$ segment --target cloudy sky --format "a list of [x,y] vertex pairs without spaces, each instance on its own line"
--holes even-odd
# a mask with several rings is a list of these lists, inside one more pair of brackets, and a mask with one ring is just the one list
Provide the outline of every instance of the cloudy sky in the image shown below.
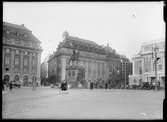
[[163,20],[163,2],[133,2],[135,3],[127,2],[77,2],[3,2],[3,21],[21,25],[23,24],[32,31],[33,34],[42,42],[41,45],[43,49],[41,59],[44,60],[46,56],[56,50],[59,43],[63,39],[62,35],[65,30],[69,32],[69,35],[78,37],[94,41],[100,45],[107,45],[107,43],[119,53],[125,55],[131,59],[133,55],[139,52],[140,47],[143,42],[149,42],[153,40],[161,39],[165,38],[165,24]]

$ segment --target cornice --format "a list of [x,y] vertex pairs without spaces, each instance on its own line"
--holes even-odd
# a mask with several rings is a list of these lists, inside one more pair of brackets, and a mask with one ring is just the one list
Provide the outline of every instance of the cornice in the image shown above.
[[42,52],[44,50],[40,49],[34,48],[21,46],[9,44],[3,44],[3,48],[4,46],[17,48],[24,49],[32,50]]

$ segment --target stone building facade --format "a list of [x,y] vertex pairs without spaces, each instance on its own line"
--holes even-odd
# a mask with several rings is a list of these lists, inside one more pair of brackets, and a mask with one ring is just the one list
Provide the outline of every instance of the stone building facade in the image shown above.
[[[120,58],[122,57],[114,51],[111,47],[107,46],[103,46],[99,45],[92,41],[71,36],[66,32],[64,32],[63,37],[64,39],[59,45],[56,52],[55,52],[49,57],[48,64],[48,77],[55,75],[56,77],[55,81],[60,82],[66,79],[66,68],[68,65],[69,60],[72,54],[74,49],[78,51],[79,51],[79,65],[85,68],[85,78],[86,82],[90,81],[95,81],[99,79],[106,81],[110,78],[109,77],[113,78],[113,74],[116,73],[121,74],[121,64],[120,60],[123,59],[123,61],[127,60],[127,63],[130,63],[128,59],[124,57]],[[73,74],[73,72],[70,73]]]
[[27,85],[31,84],[32,80],[36,80],[38,83],[39,86],[40,84],[40,68],[41,54],[42,50],[40,44],[41,43],[32,33],[32,32],[23,25],[18,25],[10,23],[4,22],[3,23],[3,45],[2,68],[2,77],[3,79],[21,81],[23,85]]
[[135,78],[136,80],[134,81],[139,81],[139,80],[143,82],[150,82],[155,80],[155,73],[154,56],[153,51],[154,47],[157,47],[159,50],[157,54],[157,57],[161,58],[158,60],[157,67],[157,71],[158,79],[160,82],[160,86],[163,87],[165,86],[165,42],[162,40],[157,41],[159,42],[153,43],[151,42],[143,43],[139,52],[139,53],[132,58],[133,66],[133,75],[130,76],[130,78],[132,83],[132,85]]

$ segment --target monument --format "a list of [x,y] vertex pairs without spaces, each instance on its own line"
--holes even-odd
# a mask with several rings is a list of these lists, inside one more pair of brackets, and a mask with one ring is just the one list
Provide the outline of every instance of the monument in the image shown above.
[[85,71],[84,67],[79,64],[79,53],[81,52],[74,50],[76,49],[73,49],[73,53],[69,60],[69,61],[66,68],[66,79],[68,83],[71,88],[81,88],[85,87],[85,82],[86,84],[85,79]]

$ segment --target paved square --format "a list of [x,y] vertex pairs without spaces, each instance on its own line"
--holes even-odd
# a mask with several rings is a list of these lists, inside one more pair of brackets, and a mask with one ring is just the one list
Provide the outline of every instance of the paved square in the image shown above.
[[48,88],[38,88],[34,91],[30,88],[23,88],[19,89],[15,89],[11,92],[3,93],[3,100],[2,104],[3,118],[32,119],[162,119],[163,115],[163,107],[164,91],[157,91],[149,90],[151,91],[143,90],[117,90],[113,89],[109,90],[101,89],[96,89],[92,90],[88,89],[70,89],[65,93],[58,93],[59,91],[58,89]]

